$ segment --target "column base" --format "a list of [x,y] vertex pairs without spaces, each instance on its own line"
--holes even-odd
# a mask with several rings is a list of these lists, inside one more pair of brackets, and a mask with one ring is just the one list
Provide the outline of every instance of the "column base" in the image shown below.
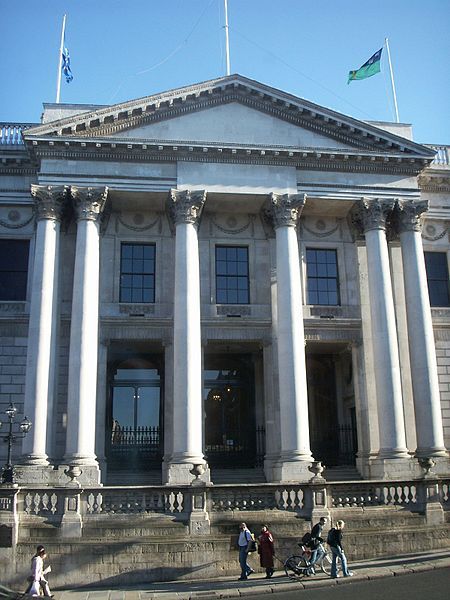
[[378,455],[380,456],[370,460],[370,478],[375,479],[387,480],[406,479],[414,479],[417,475],[417,461],[410,456],[386,457]]
[[169,462],[163,469],[163,482],[167,485],[183,485],[208,484],[211,482],[210,475],[210,470],[203,458],[202,463],[199,459],[195,462],[185,463]]
[[26,463],[15,465],[14,468],[14,481],[22,485],[36,485],[41,486],[54,485],[54,467],[47,462]]
[[417,476],[424,478],[434,478],[438,476],[443,477],[450,477],[450,457],[448,453],[443,456],[432,456],[428,455],[424,456],[420,456],[416,454],[416,461],[418,469]]
[[101,475],[99,466],[97,462],[94,464],[83,464],[79,467],[79,463],[70,462],[70,464],[63,464],[58,466],[57,471],[58,485],[62,485],[68,487],[81,487],[90,486],[95,487],[100,485],[100,477]]
[[272,469],[273,479],[274,482],[287,483],[298,483],[309,482],[313,476],[312,472],[309,469],[313,462],[311,455],[308,459],[306,456],[302,460],[300,457],[286,458],[282,458],[275,462]]
[[48,456],[45,454],[40,455],[36,454],[29,454],[27,455],[23,455],[20,459],[20,465],[31,466],[48,466],[49,464]]

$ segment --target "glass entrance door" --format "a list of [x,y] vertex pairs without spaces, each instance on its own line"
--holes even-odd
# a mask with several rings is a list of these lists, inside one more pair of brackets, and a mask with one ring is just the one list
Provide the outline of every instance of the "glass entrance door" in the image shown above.
[[238,466],[251,467],[255,466],[256,444],[256,436],[253,388],[251,384],[253,375],[253,369],[250,361],[244,358],[238,359],[226,355],[222,357],[206,357],[204,396],[205,418],[205,452],[209,465],[213,467],[234,468]]
[[116,371],[111,391],[111,423],[109,428],[108,453],[108,464],[112,469],[146,470],[160,465],[162,456],[161,421],[161,391],[159,375],[152,369],[120,369]]

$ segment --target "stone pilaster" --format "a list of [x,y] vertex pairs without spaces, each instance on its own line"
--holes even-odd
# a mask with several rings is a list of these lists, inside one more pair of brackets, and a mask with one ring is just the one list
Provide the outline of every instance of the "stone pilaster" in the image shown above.
[[[23,441],[23,455],[21,461],[22,465],[38,465],[42,467],[48,464],[48,424],[52,417],[54,386],[54,367],[59,259],[60,224],[67,196],[68,187],[60,186],[50,186],[32,185],[31,193],[35,201],[36,224],[35,245],[31,293],[26,374],[24,406],[24,412],[34,425]],[[21,482],[40,482],[40,471],[21,468]]]
[[65,459],[66,464],[83,466],[83,480],[98,480],[98,466],[95,454],[95,431],[98,347],[99,277],[99,230],[101,216],[105,206],[108,188],[89,188],[73,187],[71,189],[77,226],[76,248],[72,305],[69,363],[66,452]]
[[200,288],[199,255],[197,229],[206,197],[206,191],[171,190],[168,202],[168,212],[175,228],[175,279],[173,337],[173,434],[172,453],[168,461],[166,475],[168,483],[191,483],[194,477],[191,471],[195,465],[203,465],[201,480],[209,482],[209,472],[203,454],[203,446],[202,423],[203,419],[202,398],[202,356],[200,314]]
[[398,344],[388,250],[386,236],[386,225],[394,207],[394,200],[384,200],[363,198],[354,211],[354,222],[359,223],[365,235],[367,253],[372,333],[373,358],[377,399],[380,448],[377,459],[373,460],[372,475],[389,478],[400,476],[409,476],[410,463],[407,450],[404,420]]
[[276,245],[277,309],[276,329],[278,365],[280,422],[280,455],[273,467],[274,479],[281,481],[307,481],[311,476],[308,467],[312,461],[309,434],[306,365],[304,339],[303,306],[300,277],[300,266],[298,244],[296,229],[305,201],[304,195],[284,195],[272,194],[266,214],[271,220],[275,229]]
[[417,439],[417,448],[416,453],[418,457],[448,457],[444,443],[437,364],[433,329],[421,235],[421,215],[428,210],[428,201],[417,202],[400,200],[397,203],[397,212],[403,263],[409,347]]

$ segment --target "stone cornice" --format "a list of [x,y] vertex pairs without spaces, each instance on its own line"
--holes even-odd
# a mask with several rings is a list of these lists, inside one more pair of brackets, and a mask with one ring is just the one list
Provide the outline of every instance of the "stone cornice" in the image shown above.
[[338,113],[282,91],[238,75],[233,75],[178,89],[78,115],[36,127],[26,132],[25,139],[29,141],[36,135],[98,137],[104,135],[114,135],[115,133],[218,105],[236,101],[304,128],[318,132],[331,138],[358,147],[384,152],[392,151],[416,156],[431,161],[435,152],[423,146],[372,125]]
[[47,138],[33,139],[32,149],[37,159],[44,159],[143,162],[174,162],[179,161],[280,166],[290,166],[311,170],[323,170],[349,172],[403,174],[415,176],[423,172],[429,161],[419,157],[404,156],[396,154],[383,154],[346,149],[284,147],[280,146],[247,146],[236,144],[230,144],[147,140],[113,139],[92,140],[69,138],[53,139]]
[[418,178],[418,182],[420,189],[427,192],[438,193],[446,193],[450,192],[450,173],[446,174],[440,173],[438,176],[434,173],[422,172]]

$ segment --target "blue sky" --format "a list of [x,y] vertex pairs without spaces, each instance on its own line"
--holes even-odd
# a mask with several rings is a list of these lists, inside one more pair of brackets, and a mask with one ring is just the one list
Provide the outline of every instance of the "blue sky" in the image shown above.
[[[362,120],[395,120],[385,49],[382,64],[382,74],[346,85],[348,70],[359,68],[389,38],[401,122],[413,123],[415,140],[423,143],[450,144],[450,72],[450,0],[228,0],[231,66],[231,73],[238,73]],[[0,122],[39,122],[43,102],[55,102],[58,59],[63,14],[67,13],[66,44],[70,52],[74,80],[69,84],[62,82],[61,102],[76,103],[112,104],[225,75],[225,56],[223,0],[35,0],[0,0],[1,33],[0,42]]]

